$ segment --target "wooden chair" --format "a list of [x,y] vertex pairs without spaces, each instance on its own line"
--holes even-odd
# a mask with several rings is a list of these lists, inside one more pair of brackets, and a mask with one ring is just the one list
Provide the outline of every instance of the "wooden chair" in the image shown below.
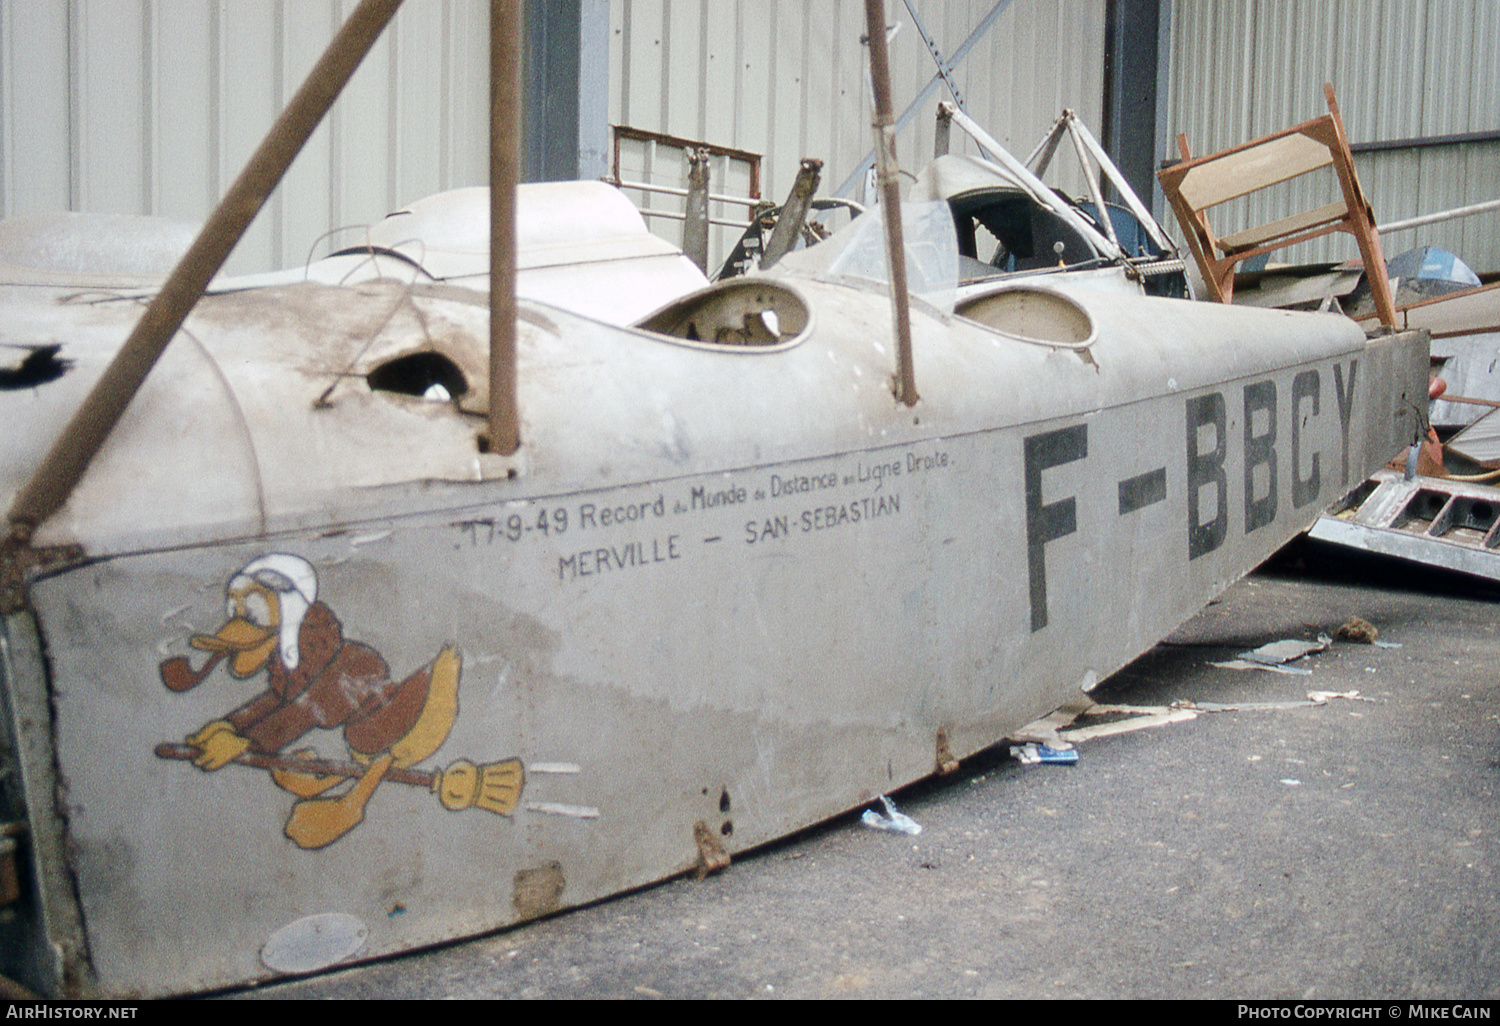
[[[1323,86],[1330,114],[1216,154],[1192,158],[1184,135],[1177,136],[1183,161],[1158,173],[1165,194],[1180,224],[1213,298],[1228,304],[1232,300],[1234,271],[1246,259],[1342,230],[1355,236],[1381,323],[1389,327],[1395,324],[1393,302],[1384,258],[1371,207],[1360,186],[1331,84]],[[1220,237],[1210,227],[1206,214],[1209,208],[1331,165],[1336,173],[1343,200]]]

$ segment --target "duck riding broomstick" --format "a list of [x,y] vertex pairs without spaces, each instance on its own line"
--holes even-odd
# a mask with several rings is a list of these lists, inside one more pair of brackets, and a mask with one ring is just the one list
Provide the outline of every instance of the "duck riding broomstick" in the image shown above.
[[[210,655],[197,671],[185,655],[160,663],[161,681],[173,692],[186,692],[199,684],[225,659],[233,678],[247,679],[264,672],[269,686],[245,704],[187,736],[186,743],[157,745],[158,757],[190,760],[203,771],[215,771],[231,763],[269,770],[274,783],[296,797],[284,834],[303,849],[318,849],[333,843],[363,821],[365,806],[383,781],[429,788],[450,812],[475,807],[508,817],[516,809],[525,780],[518,758],[480,766],[462,758],[441,771],[412,768],[443,745],[457,717],[461,659],[455,646],[445,646],[430,663],[398,682],[392,681],[386,661],[372,647],[344,639],[341,623],[326,604],[317,600],[317,571],[302,557],[277,553],[255,559],[234,575],[226,586],[227,618],[214,634],[194,634],[189,645]],[[342,729],[351,761],[318,759],[310,748],[282,753],[314,729]]]

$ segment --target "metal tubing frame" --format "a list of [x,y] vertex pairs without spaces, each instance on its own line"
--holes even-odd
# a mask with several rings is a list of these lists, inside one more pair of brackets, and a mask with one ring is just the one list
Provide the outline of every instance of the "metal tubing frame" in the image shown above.
[[1069,112],[1065,110],[1055,121],[1047,134],[1037,145],[1024,162],[1039,177],[1045,173],[1060,143],[1061,135],[1065,130]]
[[[1013,0],[998,0],[954,53],[948,63],[950,71],[958,66],[965,58],[972,47],[979,42],[998,18],[1008,7]],[[924,107],[943,79],[941,73],[935,73],[928,82],[894,122],[894,132],[900,132],[917,112]],[[876,151],[872,149],[863,156],[855,168],[834,192],[833,196],[846,197],[850,191],[865,175],[876,159]]]
[[1096,174],[1088,159],[1088,155],[1079,134],[1075,129],[1076,121],[1071,118],[1071,111],[1064,111],[1068,118],[1068,135],[1083,174],[1088,192],[1096,210],[1096,221],[1112,243],[1123,251],[1116,233]]
[[1412,229],[1430,224],[1465,218],[1478,214],[1500,209],[1500,199],[1496,199],[1453,209],[1416,216],[1380,226],[1381,234],[1386,235],[1400,231]]
[[761,258],[761,269],[770,268],[792,249],[801,233],[814,194],[818,186],[823,161],[805,157],[801,162],[798,173],[786,201],[782,206],[770,238],[764,245]]
[[[1166,253],[1177,253],[1177,247],[1163,231],[1153,215],[1144,205],[1123,174],[1085,124],[1069,109],[1065,109],[1024,163],[1039,178],[1046,170],[1054,156],[1064,130],[1068,133],[1083,169],[1093,182],[1092,173],[1080,147],[1093,157],[1105,177],[1120,195],[1125,204],[1141,223],[1156,244]],[[1118,242],[1110,231],[1111,240]]]
[[64,504],[149,373],[284,174],[400,6],[402,0],[362,0],[334,38],[200,232],[32,477],[17,495],[8,515],[12,539],[23,539]]
[[1125,204],[1146,229],[1158,246],[1165,252],[1177,252],[1177,247],[1161,228],[1154,216],[1128,182],[1123,173],[1083,122],[1070,110],[1064,114],[1070,131],[1092,155],[1106,177],[1120,195]]
[[[632,181],[605,179],[609,183],[620,189],[629,189],[680,197],[689,196],[689,190],[685,188]],[[742,197],[710,193],[707,198],[712,202],[730,203],[748,207],[754,207],[766,201],[761,197]]]
[[1007,151],[971,118],[960,111],[954,110],[951,115],[953,122],[966,132],[995,162],[1010,177],[1048,210],[1058,215],[1073,229],[1086,237],[1094,237],[1097,241],[1108,259],[1127,259],[1122,250],[1098,230],[1086,222],[1076,210]]

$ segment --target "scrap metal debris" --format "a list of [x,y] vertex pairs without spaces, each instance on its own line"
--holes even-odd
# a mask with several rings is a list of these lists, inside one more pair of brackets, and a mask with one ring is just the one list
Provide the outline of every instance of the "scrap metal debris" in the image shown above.
[[1226,703],[1184,701],[1176,704],[1183,708],[1204,712],[1269,711],[1277,711],[1295,708],[1305,708],[1325,705],[1332,699],[1339,698],[1354,701],[1374,702],[1374,699],[1362,696],[1357,689],[1346,692],[1316,691],[1307,691],[1305,700]]
[[1209,664],[1217,667],[1240,670],[1264,670],[1302,675],[1311,675],[1310,669],[1285,665],[1312,653],[1326,650],[1333,642],[1327,634],[1320,634],[1316,641],[1288,639],[1270,643],[1253,650],[1240,653],[1235,660],[1224,662],[1213,662]]
[[[1011,756],[1024,763],[1052,761],[1076,762],[1076,753],[1069,759],[1067,749],[1082,741],[1192,720],[1202,713],[1274,711],[1322,706],[1334,699],[1369,702],[1376,700],[1362,696],[1358,690],[1343,692],[1312,690],[1301,700],[1237,702],[1216,702],[1181,700],[1162,706],[1095,704],[1081,710],[1058,711],[1019,730],[1011,739],[1015,741],[1049,732],[1055,739],[1051,744],[1035,741],[1011,747]],[[1105,721],[1076,727],[1066,727],[1070,723],[1086,718]],[[1061,758],[1041,758],[1043,750],[1057,751]],[[1037,750],[1037,759],[1028,758],[1024,751],[1029,748]]]
[[1078,717],[1088,715],[1097,707],[1095,702],[1085,694],[1080,694],[1075,701],[1058,709],[1011,734],[1008,740],[1021,744],[1035,743],[1057,749],[1065,749],[1071,746],[1059,736],[1059,731],[1070,726]]
[[1096,705],[1089,710],[1089,717],[1122,716],[1126,718],[1067,730],[1059,731],[1059,738],[1071,743],[1180,722],[1196,718],[1197,712],[1189,708],[1181,708],[1173,706]]

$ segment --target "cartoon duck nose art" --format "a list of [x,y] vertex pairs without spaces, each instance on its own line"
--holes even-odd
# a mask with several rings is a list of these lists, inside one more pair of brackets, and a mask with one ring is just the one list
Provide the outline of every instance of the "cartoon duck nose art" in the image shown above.
[[[480,766],[462,758],[443,771],[414,771],[411,767],[434,754],[447,738],[457,717],[461,659],[455,645],[444,646],[432,661],[399,682],[392,682],[386,660],[370,646],[344,639],[341,622],[319,597],[316,570],[302,557],[273,553],[250,562],[226,586],[226,621],[212,634],[194,634],[188,644],[210,658],[196,671],[186,655],[166,659],[159,667],[166,688],[181,693],[196,687],[226,658],[236,680],[266,674],[268,688],[221,719],[213,720],[186,738],[186,745],[158,745],[159,757],[190,760],[203,771],[216,771],[232,762],[270,770],[273,782],[296,797],[284,834],[302,848],[315,849],[333,843],[363,821],[366,804],[384,780],[427,787],[450,812],[475,807],[506,816],[515,811],[524,782],[523,766],[517,758]],[[312,749],[285,750],[314,729],[342,729],[351,762],[318,759]]]

